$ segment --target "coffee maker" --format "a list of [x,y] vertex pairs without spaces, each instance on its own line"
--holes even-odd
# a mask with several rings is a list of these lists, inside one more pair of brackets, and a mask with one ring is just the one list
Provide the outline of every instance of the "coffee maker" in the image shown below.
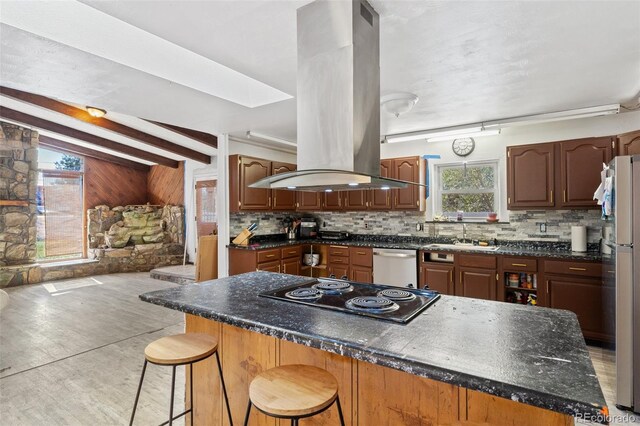
[[318,230],[318,225],[314,217],[303,217],[300,224],[299,229],[299,239],[307,239],[316,238]]

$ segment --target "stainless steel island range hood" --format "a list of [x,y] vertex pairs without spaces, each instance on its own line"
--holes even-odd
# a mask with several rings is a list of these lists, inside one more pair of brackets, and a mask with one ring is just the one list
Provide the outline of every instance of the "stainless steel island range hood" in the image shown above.
[[380,177],[380,80],[379,57],[379,16],[368,3],[362,0],[344,1],[318,0],[298,9],[297,14],[297,163],[298,171],[268,177],[254,183],[249,187],[314,191],[329,191],[373,188],[380,189],[403,188],[415,183]]

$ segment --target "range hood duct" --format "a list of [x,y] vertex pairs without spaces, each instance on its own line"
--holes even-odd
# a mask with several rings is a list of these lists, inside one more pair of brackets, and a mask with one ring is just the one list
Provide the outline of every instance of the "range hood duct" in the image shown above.
[[250,187],[312,191],[353,190],[367,188],[389,189],[394,188],[403,188],[414,183],[380,177],[380,103],[379,16],[365,0],[341,1],[318,0],[297,9],[297,163],[298,171],[271,176],[254,183]]

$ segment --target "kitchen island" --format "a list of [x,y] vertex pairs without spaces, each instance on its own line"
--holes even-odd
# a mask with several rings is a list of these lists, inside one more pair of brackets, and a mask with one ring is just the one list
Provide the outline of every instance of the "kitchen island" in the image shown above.
[[[338,379],[347,425],[499,424],[536,425],[573,425],[573,416],[595,417],[608,411],[575,315],[570,312],[458,297],[444,296],[408,324],[399,324],[261,297],[259,293],[297,283],[301,277],[263,272],[253,272],[198,284],[182,286],[140,295],[142,300],[187,313],[186,328],[188,332],[204,332],[217,336],[234,422],[241,425],[248,398],[248,387],[252,378],[261,371],[283,364],[305,363],[325,368]],[[225,424],[219,380],[212,359],[194,366],[195,424]],[[338,424],[336,410],[329,410],[316,418],[305,420],[303,424]],[[279,421],[254,412],[250,425],[275,424]]]

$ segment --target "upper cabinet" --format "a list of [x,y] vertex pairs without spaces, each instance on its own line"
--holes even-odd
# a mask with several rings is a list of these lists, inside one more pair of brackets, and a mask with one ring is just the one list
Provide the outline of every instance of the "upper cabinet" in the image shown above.
[[[374,210],[390,210],[392,206],[391,198],[392,190],[371,190],[370,192],[369,209]],[[389,159],[381,160],[380,175],[382,177],[391,177],[392,171],[392,166],[393,160]]]
[[603,163],[608,163],[613,157],[614,137],[600,137],[541,144],[507,147],[507,169],[508,209],[513,210],[535,208],[556,209],[575,208],[598,208],[592,197],[600,182],[600,173]]
[[[424,183],[426,164],[425,160],[418,157],[407,157],[403,158],[396,158],[392,160],[391,178],[406,181],[420,183]],[[392,190],[392,207],[396,210],[418,210],[423,211],[426,203],[425,194],[425,188],[422,186],[410,185],[406,188]]]
[[[296,192],[289,190],[272,190],[272,204],[273,210],[280,211],[284,211],[295,210],[296,206]],[[274,175],[296,171],[296,165],[288,163],[276,162],[272,162],[272,175]]]
[[539,207],[554,207],[553,193],[555,178],[555,144],[537,144],[533,145],[508,147],[507,152],[508,209]]
[[628,133],[618,136],[617,145],[617,155],[640,155],[640,130]]
[[601,181],[600,173],[604,164],[608,164],[613,157],[614,138],[610,137],[592,138],[568,141],[564,141],[559,144],[560,154],[560,187],[558,193],[557,207],[562,208],[586,207],[597,208],[597,204],[592,198]]
[[271,210],[271,190],[265,189],[250,188],[248,185],[271,175],[271,161],[236,155],[229,156],[230,186],[230,211],[234,212],[243,211],[260,211]]

